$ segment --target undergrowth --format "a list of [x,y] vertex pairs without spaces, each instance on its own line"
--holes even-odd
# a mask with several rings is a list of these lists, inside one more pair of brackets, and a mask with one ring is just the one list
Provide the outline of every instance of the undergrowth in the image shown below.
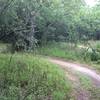
[[71,87],[69,81],[66,79],[65,78],[62,70],[57,66],[51,63],[50,63],[44,59],[41,59],[43,58],[37,56],[33,56],[29,54],[16,54],[11,57],[11,55],[9,54],[0,54],[0,100],[70,100],[70,93]]
[[[95,52],[90,49],[89,48],[88,52],[86,48],[78,48],[76,45],[76,48],[73,44],[63,43],[59,42],[61,43],[53,43],[43,47],[38,48],[37,50],[37,54],[45,55],[46,56],[57,57],[62,58],[66,60],[69,60],[76,61],[84,63],[89,64],[92,66],[96,66],[93,68],[98,70],[99,72],[100,70],[100,66],[99,68],[100,62],[100,52]],[[99,47],[97,44],[94,48]]]

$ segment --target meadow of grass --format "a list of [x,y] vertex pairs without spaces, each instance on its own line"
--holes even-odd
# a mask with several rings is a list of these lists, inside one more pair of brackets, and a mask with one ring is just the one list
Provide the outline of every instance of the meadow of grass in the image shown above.
[[46,100],[50,99],[55,100],[68,100],[70,99],[70,95],[71,87],[69,82],[67,78],[65,78],[64,73],[59,67],[53,64],[48,62],[48,61],[44,59],[39,56],[35,56],[30,54],[14,54],[13,56],[10,54],[0,54],[0,100]]
[[[51,44],[38,49],[37,52],[39,54],[47,56],[56,57],[62,58],[66,60],[79,61],[77,62],[89,64],[92,66],[94,66],[94,69],[97,69],[100,73],[100,65],[99,67],[100,63],[100,52],[96,52],[96,53],[92,51],[91,52],[91,48],[88,52],[87,49],[88,48],[79,48],[77,45],[76,48],[73,44],[63,43],[59,42],[61,43],[53,43]],[[93,48],[97,48],[100,49],[99,46],[100,45],[99,42],[98,40],[98,42],[91,42],[91,44],[93,43]]]
[[77,52],[77,49],[75,47],[69,46],[71,44],[63,43],[53,43],[55,44],[51,44],[41,48],[41,46],[38,50],[38,53],[45,55],[50,56],[58,57],[67,59],[68,60],[75,60],[80,59],[78,58],[82,55],[78,52],[82,52],[79,50]]

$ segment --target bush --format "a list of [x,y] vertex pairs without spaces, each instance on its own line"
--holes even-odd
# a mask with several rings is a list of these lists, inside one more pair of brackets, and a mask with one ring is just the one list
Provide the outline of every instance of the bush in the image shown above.
[[89,55],[91,55],[90,58],[91,56],[91,61],[97,61],[98,59],[98,53],[97,52],[93,52]]

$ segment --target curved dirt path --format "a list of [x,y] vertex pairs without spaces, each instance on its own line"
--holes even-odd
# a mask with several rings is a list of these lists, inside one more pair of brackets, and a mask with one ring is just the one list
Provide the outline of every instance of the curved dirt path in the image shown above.
[[[94,83],[93,84],[96,88],[100,88],[100,75],[95,72],[94,70],[90,69],[83,65],[79,64],[77,64],[61,60],[52,58],[49,58],[49,61],[55,64],[60,65],[60,67],[64,69],[65,72],[69,71],[69,69],[74,72],[80,72],[82,74],[86,75],[92,79],[90,80]],[[79,80],[78,79],[78,75],[77,77],[74,73],[73,75],[72,72],[70,72],[68,73],[69,77],[67,78],[71,79],[73,86],[74,90],[72,91],[76,92],[72,94],[75,98],[75,100],[92,100],[91,98],[91,94],[92,95],[90,91],[87,90],[82,87]],[[96,99],[94,100],[100,100],[100,96],[99,99],[94,98]]]
[[81,72],[81,73],[86,75],[90,77],[95,85],[99,87],[100,87],[100,75],[95,72],[94,70],[87,68],[86,67],[82,65],[69,62],[65,61],[52,58],[49,58],[49,61],[58,65],[59,65],[65,69],[69,69],[68,68],[74,71],[76,71]]

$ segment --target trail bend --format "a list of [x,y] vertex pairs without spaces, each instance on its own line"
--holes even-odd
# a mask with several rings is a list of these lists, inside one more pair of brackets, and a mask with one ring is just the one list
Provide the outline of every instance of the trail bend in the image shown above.
[[86,68],[86,66],[79,64],[74,63],[61,60],[53,58],[49,58],[49,61],[55,64],[59,65],[63,68],[67,70],[68,68],[72,70],[72,71],[81,72],[79,73],[84,74],[90,77],[95,85],[99,87],[100,87],[100,74],[97,74],[96,71],[88,68]]

